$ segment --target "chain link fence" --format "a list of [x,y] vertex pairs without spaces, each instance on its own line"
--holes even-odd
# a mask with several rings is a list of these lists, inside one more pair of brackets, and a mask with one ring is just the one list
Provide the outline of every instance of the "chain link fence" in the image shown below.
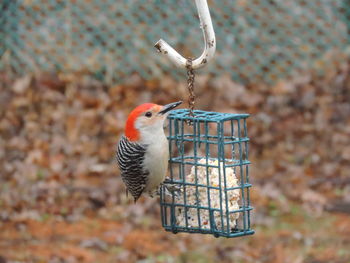
[[[0,4],[1,15],[0,22],[0,70],[13,73],[18,75],[30,72],[50,71],[65,72],[75,72],[91,74],[107,83],[121,82],[131,74],[136,73],[147,79],[160,78],[165,74],[184,78],[184,71],[176,68],[165,58],[157,53],[153,45],[159,38],[163,38],[185,56],[197,57],[202,52],[203,41],[194,1],[186,0],[49,0],[2,0]],[[256,83],[275,83],[280,80],[290,79],[306,72],[321,74],[332,64],[347,60],[350,56],[350,2],[346,0],[211,0],[209,5],[217,37],[217,54],[213,62],[199,72],[217,75],[230,74],[235,81],[245,84]]]

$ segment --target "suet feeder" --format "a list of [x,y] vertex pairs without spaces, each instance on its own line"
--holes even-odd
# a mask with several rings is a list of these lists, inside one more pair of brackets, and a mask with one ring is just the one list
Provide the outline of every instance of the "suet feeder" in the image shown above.
[[165,55],[176,65],[181,68],[187,69],[189,95],[189,109],[173,110],[168,117],[169,125],[169,157],[170,177],[162,185],[160,191],[160,198],[162,225],[168,231],[175,233],[181,232],[211,234],[217,237],[235,237],[249,235],[255,233],[251,228],[250,218],[251,210],[249,190],[251,186],[249,180],[248,139],[246,121],[249,114],[231,114],[194,110],[194,70],[203,67],[213,58],[216,47],[216,40],[208,6],[206,0],[195,0],[204,38],[204,50],[199,58],[193,59],[185,58],[162,39],[157,42],[155,46],[159,52]]
[[[162,223],[165,230],[175,233],[182,232],[211,234],[215,236],[234,237],[254,234],[251,228],[250,217],[251,209],[249,192],[250,186],[248,168],[248,144],[249,140],[247,132],[246,121],[248,114],[232,114],[194,110],[195,117],[189,117],[189,110],[181,109],[172,112],[168,117],[170,164],[170,177],[162,186],[160,199]],[[172,192],[170,196],[165,189],[180,189],[177,193]],[[186,125],[189,120],[193,124],[190,126]]]

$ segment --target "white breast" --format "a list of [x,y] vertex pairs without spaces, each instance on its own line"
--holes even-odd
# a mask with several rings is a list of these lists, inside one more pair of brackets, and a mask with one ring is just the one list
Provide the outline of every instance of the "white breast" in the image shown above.
[[149,172],[148,181],[146,185],[145,192],[152,192],[158,189],[159,186],[165,179],[168,167],[168,161],[169,155],[168,142],[164,132],[163,127],[145,136],[146,140],[143,142],[148,145],[144,161],[144,166]]

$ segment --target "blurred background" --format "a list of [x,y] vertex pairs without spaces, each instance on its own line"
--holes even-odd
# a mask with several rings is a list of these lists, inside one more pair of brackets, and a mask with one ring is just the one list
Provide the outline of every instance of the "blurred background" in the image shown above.
[[171,262],[233,262],[350,263],[350,2],[345,0],[230,0],[208,1],[217,38],[217,52],[214,60],[196,73],[196,109],[224,112],[249,113],[248,132],[250,139],[250,178],[253,184],[251,195],[253,207],[252,222],[256,235],[241,238],[229,239],[193,234],[171,234],[162,229],[157,198],[142,197],[136,205],[126,195],[115,160],[116,143],[131,109],[144,102],[167,103],[188,98],[185,72],[174,67],[168,59],[158,54],[153,45],[161,37],[186,56],[197,57],[202,51],[203,42],[194,1],[184,0],[117,1],[113,0],[1,0],[0,8],[0,262]]

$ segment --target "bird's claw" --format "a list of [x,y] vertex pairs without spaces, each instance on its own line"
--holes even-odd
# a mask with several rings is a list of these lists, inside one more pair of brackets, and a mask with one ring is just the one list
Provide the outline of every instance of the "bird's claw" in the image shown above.
[[157,190],[153,191],[151,191],[148,193],[150,197],[159,196],[161,196],[161,187],[163,191],[163,193],[167,196],[171,197],[173,196],[177,198],[178,197],[179,197],[182,192],[181,187],[172,182],[171,180],[167,178],[160,186]]
[[[182,192],[181,187],[175,184],[169,179],[168,178],[163,182],[164,183],[160,186],[163,187],[163,192],[164,190],[165,195],[172,197],[172,196],[177,197],[179,197]],[[158,190],[160,195],[160,187]]]

